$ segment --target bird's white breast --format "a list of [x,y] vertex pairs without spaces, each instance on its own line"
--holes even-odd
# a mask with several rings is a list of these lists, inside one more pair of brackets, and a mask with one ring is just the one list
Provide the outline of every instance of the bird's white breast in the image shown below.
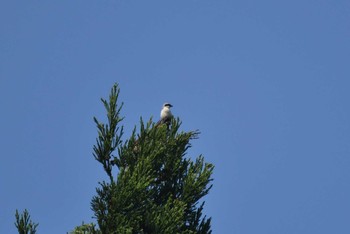
[[168,118],[172,116],[172,114],[169,108],[168,107],[164,107],[162,110],[160,115],[161,119]]

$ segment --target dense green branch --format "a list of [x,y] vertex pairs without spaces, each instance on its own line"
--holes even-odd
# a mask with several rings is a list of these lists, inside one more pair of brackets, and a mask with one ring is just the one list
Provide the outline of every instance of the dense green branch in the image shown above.
[[101,99],[101,100],[106,110],[107,114],[108,123],[105,124],[98,121],[96,117],[94,117],[94,121],[98,129],[98,138],[96,138],[96,144],[93,148],[93,154],[96,160],[102,164],[104,169],[110,178],[111,181],[113,181],[112,170],[112,159],[113,155],[112,154],[122,142],[121,138],[123,134],[123,126],[119,127],[118,124],[125,118],[120,117],[120,113],[123,103],[119,107],[117,102],[120,90],[116,83],[111,90],[108,103],[105,99]]

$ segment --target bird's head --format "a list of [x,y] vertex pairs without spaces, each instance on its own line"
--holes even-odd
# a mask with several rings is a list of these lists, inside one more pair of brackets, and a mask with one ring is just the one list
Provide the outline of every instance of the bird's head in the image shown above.
[[173,107],[170,103],[165,103],[164,102],[163,107],[169,107],[167,108]]

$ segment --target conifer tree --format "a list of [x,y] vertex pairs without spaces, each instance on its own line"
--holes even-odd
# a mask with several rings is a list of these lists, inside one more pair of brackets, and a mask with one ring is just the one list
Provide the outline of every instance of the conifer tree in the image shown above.
[[[176,233],[185,234],[204,234],[211,233],[211,219],[201,215],[205,204],[199,200],[208,194],[212,186],[211,182],[214,165],[204,162],[204,158],[201,154],[193,161],[185,155],[191,146],[191,140],[198,138],[199,131],[179,132],[181,122],[179,118],[173,118],[170,124],[155,124],[151,119],[146,123],[140,118],[140,128],[138,134],[135,127],[129,139],[123,142],[122,137],[124,133],[121,123],[124,118],[119,115],[123,104],[118,104],[119,89],[116,83],[112,89],[108,100],[101,99],[107,113],[107,123],[103,123],[94,118],[98,131],[98,137],[93,148],[93,154],[95,158],[102,166],[110,181],[101,182],[91,202],[91,208],[97,221],[98,229],[94,223],[78,225],[70,234],[172,234]],[[19,234],[35,234],[38,224],[32,222],[27,209],[20,215],[16,209],[16,224]]]
[[112,89],[108,100],[101,99],[107,113],[107,123],[103,123],[94,118],[98,131],[98,137],[93,149],[95,158],[102,166],[110,180],[101,182],[91,202],[91,206],[99,227],[98,232],[109,234],[116,233],[144,234],[148,233],[163,234],[184,233],[188,234],[203,233],[211,233],[211,218],[201,215],[205,204],[201,200],[211,189],[212,174],[214,166],[209,163],[205,163],[202,155],[198,156],[193,162],[186,154],[191,145],[191,140],[198,138],[199,131],[184,132],[179,130],[181,123],[180,118],[173,118],[170,125],[163,124],[158,126],[150,119],[146,124],[141,118],[138,134],[135,127],[129,139],[122,142],[124,132],[121,123],[123,119],[120,114],[123,103],[118,105],[119,88],[116,83]]

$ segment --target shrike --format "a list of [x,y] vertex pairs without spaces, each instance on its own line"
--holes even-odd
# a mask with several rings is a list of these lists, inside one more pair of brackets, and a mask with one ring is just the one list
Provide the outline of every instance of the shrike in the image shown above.
[[160,114],[160,119],[157,124],[157,125],[165,123],[168,125],[170,124],[171,119],[173,116],[170,109],[173,106],[169,103],[165,103],[164,102],[163,107]]

